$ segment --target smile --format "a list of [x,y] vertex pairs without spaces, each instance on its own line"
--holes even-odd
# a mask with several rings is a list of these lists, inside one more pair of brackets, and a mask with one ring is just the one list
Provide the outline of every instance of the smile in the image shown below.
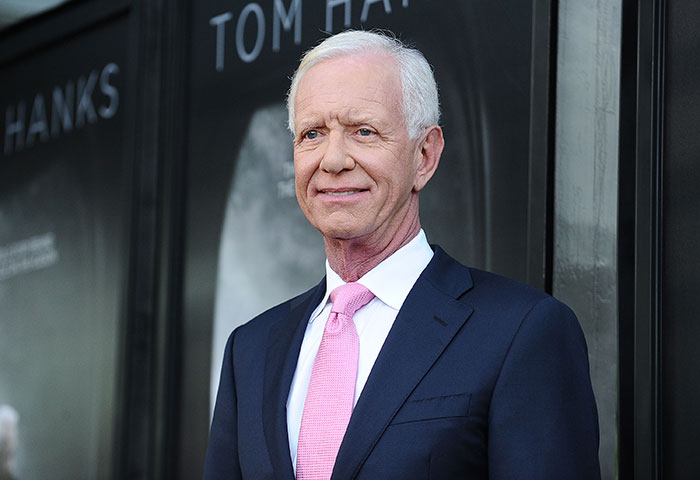
[[342,196],[354,194],[362,191],[364,190],[357,190],[337,191],[332,191],[320,190],[321,193],[333,196]]

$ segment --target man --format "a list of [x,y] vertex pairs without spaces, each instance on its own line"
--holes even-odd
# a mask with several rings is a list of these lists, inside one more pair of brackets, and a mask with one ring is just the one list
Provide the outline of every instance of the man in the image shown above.
[[312,290],[267,311],[232,333],[226,348],[206,462],[204,479],[441,479],[592,479],[599,478],[597,414],[590,382],[585,341],[575,316],[567,307],[543,293],[513,281],[461,265],[436,246],[430,247],[420,226],[418,196],[436,170],[444,143],[439,121],[437,90],[431,69],[421,54],[384,35],[366,32],[346,32],[327,39],[304,56],[291,84],[288,105],[293,140],[297,199],[307,218],[323,235],[327,258],[325,278]]

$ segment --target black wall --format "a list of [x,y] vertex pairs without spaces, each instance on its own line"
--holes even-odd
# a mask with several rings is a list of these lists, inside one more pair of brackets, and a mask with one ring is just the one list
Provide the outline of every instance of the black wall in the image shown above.
[[700,462],[694,448],[700,436],[698,354],[695,346],[700,333],[697,322],[698,310],[694,297],[700,281],[700,271],[697,253],[700,246],[700,217],[697,213],[700,191],[697,187],[700,174],[697,152],[700,146],[697,123],[700,112],[700,91],[697,80],[700,66],[696,53],[700,40],[696,27],[700,14],[697,2],[682,0],[623,1],[623,28],[621,85],[619,247],[620,394],[620,474],[623,479],[697,478],[700,473]]
[[663,408],[663,435],[662,458],[664,478],[683,479],[697,478],[700,473],[700,458],[695,447],[700,441],[700,352],[697,345],[700,340],[700,308],[697,301],[697,292],[700,282],[700,64],[700,31],[697,27],[700,16],[700,3],[689,0],[672,0],[667,3],[667,22],[664,89],[663,201],[662,228],[663,256],[661,302],[661,328]]

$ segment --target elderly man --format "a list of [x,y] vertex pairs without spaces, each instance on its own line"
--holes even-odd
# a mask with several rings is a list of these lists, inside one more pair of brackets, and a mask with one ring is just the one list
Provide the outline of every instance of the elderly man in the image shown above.
[[204,479],[465,479],[599,479],[597,413],[590,382],[585,341],[575,316],[567,307],[540,291],[495,275],[465,267],[427,242],[419,221],[419,194],[436,170],[444,144],[440,127],[437,90],[431,70],[421,53],[377,32],[346,32],[328,38],[305,55],[293,79],[288,98],[289,120],[293,136],[297,199],[309,222],[323,234],[327,258],[325,278],[308,292],[271,309],[234,331],[227,343],[206,462]]

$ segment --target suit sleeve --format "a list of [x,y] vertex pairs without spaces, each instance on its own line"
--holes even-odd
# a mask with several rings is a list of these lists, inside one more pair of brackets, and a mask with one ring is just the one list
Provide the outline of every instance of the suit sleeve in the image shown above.
[[563,304],[548,296],[535,305],[523,320],[505,358],[494,390],[489,413],[488,451],[489,475],[490,479],[600,479],[598,448],[599,437],[597,412],[590,379],[587,349],[583,333],[573,312]]
[[234,480],[242,478],[238,454],[237,421],[237,399],[233,363],[233,347],[236,331],[234,331],[228,339],[225,349],[218,391],[210,433],[203,478],[207,480]]

